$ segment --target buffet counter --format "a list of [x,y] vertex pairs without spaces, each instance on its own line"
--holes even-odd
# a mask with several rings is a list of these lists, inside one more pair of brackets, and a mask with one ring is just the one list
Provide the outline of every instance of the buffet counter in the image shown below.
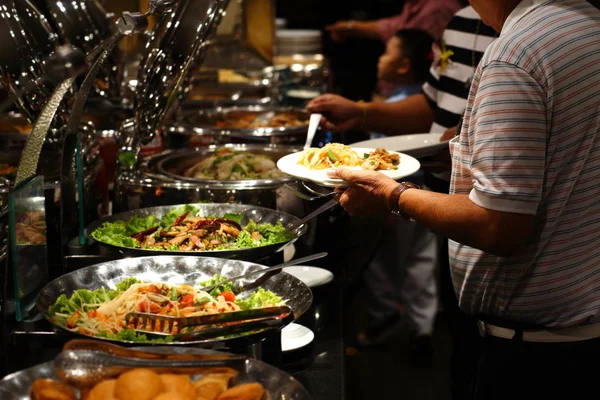
[[[337,280],[321,288],[317,287],[313,290],[314,300],[310,310],[304,316],[299,319],[298,323],[310,328],[315,332],[315,339],[313,343],[313,357],[312,362],[304,368],[282,367],[285,371],[291,374],[302,383],[312,396],[314,400],[330,400],[345,399],[345,349],[343,337],[343,328],[342,291]],[[319,319],[315,320],[316,310],[318,310]]]
[[[315,334],[315,338],[309,346],[278,355],[279,361],[272,360],[271,350],[267,350],[263,345],[263,360],[295,377],[306,389],[314,400],[336,400],[345,398],[345,365],[342,322],[343,314],[339,281],[335,280],[328,284],[313,288],[313,302],[309,310],[295,322],[311,329]],[[53,360],[61,350],[62,345],[74,337],[65,332],[53,329],[47,321],[40,317],[20,324],[15,328],[10,336],[6,357],[2,361],[6,363],[7,374]],[[98,258],[90,258],[91,263],[97,262]],[[79,263],[84,264],[82,259]]]

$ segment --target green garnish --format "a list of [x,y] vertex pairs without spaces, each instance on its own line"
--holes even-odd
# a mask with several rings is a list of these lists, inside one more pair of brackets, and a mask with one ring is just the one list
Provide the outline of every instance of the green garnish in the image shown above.
[[338,159],[331,150],[327,150],[327,154],[331,161],[335,162],[334,163],[338,162]]

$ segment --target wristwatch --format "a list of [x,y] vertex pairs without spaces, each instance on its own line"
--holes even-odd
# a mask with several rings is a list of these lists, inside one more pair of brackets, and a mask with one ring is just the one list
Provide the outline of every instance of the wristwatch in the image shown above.
[[411,189],[421,189],[420,186],[410,182],[401,182],[394,190],[391,194],[389,198],[388,206],[389,210],[392,214],[397,215],[413,223],[415,220],[410,217],[406,214],[400,210],[399,203],[400,197],[406,190]]

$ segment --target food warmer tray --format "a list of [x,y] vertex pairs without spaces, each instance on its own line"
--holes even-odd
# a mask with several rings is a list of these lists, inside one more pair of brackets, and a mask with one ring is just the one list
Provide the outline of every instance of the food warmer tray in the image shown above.
[[[268,394],[268,400],[311,400],[312,398],[305,388],[293,377],[281,370],[263,362],[253,359],[248,359],[245,363],[245,368],[235,379],[235,385],[253,382],[261,383]],[[53,362],[47,362],[7,376],[0,382],[0,397],[4,400],[28,400],[30,387],[36,379],[58,379],[54,369]],[[222,354],[224,353],[209,350],[189,348],[171,347],[161,347],[150,348],[134,348],[140,350],[156,352],[166,354]]]

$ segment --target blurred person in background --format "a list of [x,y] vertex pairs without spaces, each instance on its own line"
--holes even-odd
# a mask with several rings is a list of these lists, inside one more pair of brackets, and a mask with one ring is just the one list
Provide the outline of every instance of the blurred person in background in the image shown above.
[[[470,6],[457,11],[443,34],[440,50],[431,66],[429,77],[421,92],[404,100],[390,103],[358,103],[332,94],[328,94],[315,99],[308,105],[310,111],[324,114],[324,127],[336,131],[348,131],[361,129],[395,135],[411,134],[424,132],[443,133],[442,140],[446,141],[455,136],[457,127],[466,108],[470,87],[478,65],[487,47],[495,40],[497,33],[490,27],[484,24],[475,10]],[[475,319],[460,310],[450,275],[448,252],[448,240],[440,238],[439,254],[440,298],[452,337],[453,347],[450,372],[453,399],[464,399],[468,392],[474,375],[478,353],[476,344],[479,339],[478,327]],[[436,157],[444,165],[434,173],[425,172],[425,183],[428,188],[441,193],[448,193],[450,177],[449,151],[445,150]]]
[[[395,327],[404,314],[407,318],[411,336],[411,361],[414,366],[430,367],[432,358],[431,337],[437,311],[437,291],[433,272],[436,259],[436,237],[432,232],[417,224],[399,226],[398,221],[391,216],[381,223],[383,231],[372,260],[364,274],[365,285],[368,298],[367,303],[368,327],[358,335],[358,345],[365,347],[375,344],[389,331]],[[400,101],[419,92],[428,75],[433,38],[425,31],[413,29],[399,30],[387,43],[386,51],[381,57],[378,64],[378,77],[387,81],[394,85],[391,97],[386,102]],[[423,174],[419,173],[409,177],[415,182],[423,183]],[[371,137],[380,137],[385,135],[372,132]]]
[[[334,42],[339,43],[343,42],[350,38],[364,38],[378,40],[385,43],[394,36],[395,32],[402,29],[417,29],[427,31],[435,40],[439,40],[445,28],[455,12],[461,8],[461,2],[457,0],[405,0],[401,13],[391,17],[368,21],[359,21],[353,20],[341,21],[326,27]],[[389,97],[394,87],[393,83],[380,78],[377,83],[376,96]]]
[[327,26],[326,30],[330,32],[333,40],[337,42],[342,42],[351,37],[358,37],[381,40],[386,43],[400,29],[419,29],[428,32],[435,40],[439,40],[445,28],[455,12],[462,6],[459,0],[405,0],[404,6],[401,13],[395,16],[371,21],[340,21],[332,25]]

